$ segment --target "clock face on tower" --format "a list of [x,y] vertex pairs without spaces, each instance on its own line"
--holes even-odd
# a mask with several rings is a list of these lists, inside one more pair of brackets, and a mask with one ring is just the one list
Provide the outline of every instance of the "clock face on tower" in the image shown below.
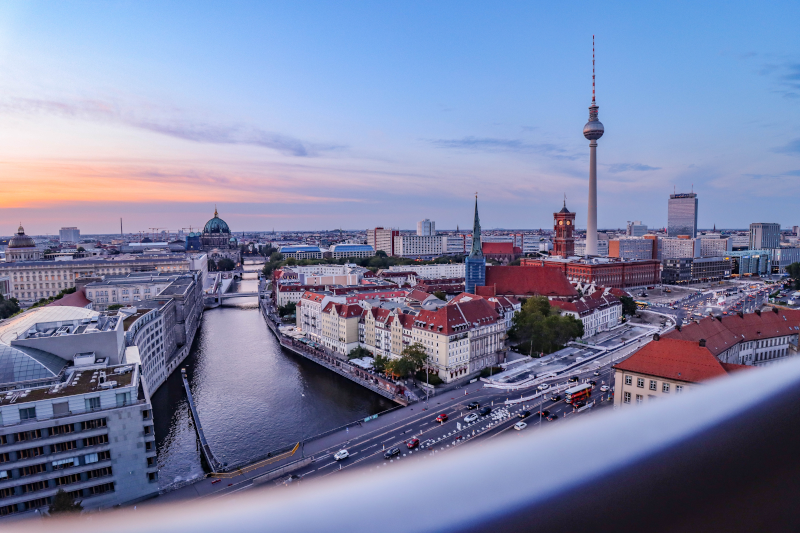
[[567,222],[566,220],[566,224],[569,225],[572,223],[568,220]]
[[563,225],[563,221],[558,221],[559,226],[560,225]]

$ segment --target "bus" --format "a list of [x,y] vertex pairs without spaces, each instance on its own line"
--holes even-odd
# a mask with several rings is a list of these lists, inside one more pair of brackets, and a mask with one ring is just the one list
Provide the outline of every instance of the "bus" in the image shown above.
[[592,385],[588,383],[579,385],[566,390],[565,393],[565,402],[568,404],[573,404],[582,400],[588,399],[591,395]]
[[646,302],[639,301],[635,301],[635,303],[638,309],[645,309],[648,307],[648,303]]

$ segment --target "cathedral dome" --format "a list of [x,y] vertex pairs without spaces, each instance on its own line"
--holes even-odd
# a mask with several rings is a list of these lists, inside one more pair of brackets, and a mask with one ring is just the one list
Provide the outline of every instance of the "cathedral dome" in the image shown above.
[[219,215],[215,209],[214,217],[207,222],[202,233],[207,234],[231,234],[230,230],[226,222],[217,216]]
[[17,233],[9,242],[8,248],[34,248],[36,245],[32,238],[26,235],[25,235],[23,227],[20,225]]

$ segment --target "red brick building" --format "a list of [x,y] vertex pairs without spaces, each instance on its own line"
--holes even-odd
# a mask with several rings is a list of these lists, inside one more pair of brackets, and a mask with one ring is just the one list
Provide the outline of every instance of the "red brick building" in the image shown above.
[[594,263],[577,259],[573,261],[560,259],[556,260],[523,258],[520,265],[527,267],[543,267],[559,269],[569,280],[598,285],[606,287],[622,288],[661,284],[661,263],[657,260],[631,261],[612,261],[600,263]]
[[551,254],[554,256],[559,256],[565,258],[574,256],[574,239],[573,235],[575,218],[576,214],[568,210],[564,204],[562,210],[554,214],[554,228],[555,236],[553,240],[553,248]]
[[535,268],[516,266],[486,266],[486,285],[482,287],[476,287],[476,294],[486,297],[497,296],[510,296],[524,298],[535,296],[545,296],[549,298],[562,298],[571,299],[577,297],[577,291],[562,273],[554,269],[544,268]]
[[510,242],[482,242],[482,253],[487,260],[491,259],[497,261],[502,264],[506,264],[519,258],[522,254],[521,248],[515,246]]

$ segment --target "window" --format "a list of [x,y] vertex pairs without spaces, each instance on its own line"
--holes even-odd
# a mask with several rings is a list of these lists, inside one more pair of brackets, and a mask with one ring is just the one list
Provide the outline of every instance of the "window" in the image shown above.
[[22,489],[23,493],[33,492],[46,489],[48,485],[47,481],[40,481],[22,485]]
[[41,438],[42,434],[41,430],[31,430],[33,431],[20,432],[15,434],[15,442],[22,442]]
[[683,386],[681,385],[676,385],[676,393],[681,393],[683,389]]
[[643,396],[638,394],[636,396],[636,402],[637,404],[641,404],[643,401]]
[[655,391],[657,390],[657,381],[655,380],[650,380],[649,383],[649,389]]
[[98,397],[94,397],[92,398],[86,398],[85,401],[85,407],[87,411],[98,409],[100,409],[100,398]]
[[64,459],[52,462],[53,470],[59,470],[75,466],[77,462],[77,458],[72,458]]
[[20,476],[25,476],[34,475],[46,471],[46,462],[41,464],[33,465],[24,467],[20,469]]
[[52,406],[53,408],[53,412],[54,416],[58,416],[65,415],[70,413],[69,406],[68,402],[53,402]]
[[121,407],[127,405],[131,403],[131,395],[129,391],[122,393],[116,393],[116,403],[117,407]]
[[26,510],[35,509],[47,506],[52,498],[40,498],[26,502],[25,502],[24,506]]
[[625,376],[624,377],[624,384],[627,385],[631,385],[632,383],[632,376],[627,375]]
[[9,488],[0,489],[0,498],[4,498],[14,496],[15,492],[15,488],[13,487],[7,487]]
[[114,492],[114,482],[108,483],[92,487],[89,489],[90,495],[102,494],[108,492]]
[[7,453],[3,453],[1,454],[0,455],[0,463],[8,462],[9,460],[9,454]]
[[44,451],[42,446],[34,448],[26,449],[18,451],[18,459],[25,459],[35,457],[41,455],[43,455]]
[[158,480],[158,476],[157,472],[149,472],[148,474],[147,472],[148,480],[149,482],[153,482]]
[[20,420],[27,420],[36,418],[36,407],[31,407],[29,408],[20,408],[19,410]]
[[57,426],[50,428],[50,435],[61,435],[71,433],[74,431],[74,426],[71,424],[64,424],[66,425]]
[[71,474],[73,475],[64,476],[56,479],[56,485],[58,486],[70,484],[80,482],[81,478],[80,474]]
[[66,451],[71,450],[77,448],[77,441],[67,441],[69,442],[56,443],[51,445],[51,449],[52,453],[57,453]]
[[644,382],[645,382],[644,378],[637,378],[637,387],[642,388],[644,387]]
[[82,430],[86,430],[99,428],[106,427],[106,419],[104,418],[92,420],[82,422]]
[[662,385],[662,392],[667,393],[671,392],[670,391],[670,384],[665,382]]
[[630,404],[631,402],[631,393],[629,392],[624,392],[623,397],[623,402],[627,404]]
[[108,435],[102,435],[91,437],[83,439],[83,443],[84,447],[93,446],[104,444],[108,442]]
[[108,476],[112,475],[112,469],[110,466],[94,470],[88,472],[88,479],[92,479],[102,477]]

